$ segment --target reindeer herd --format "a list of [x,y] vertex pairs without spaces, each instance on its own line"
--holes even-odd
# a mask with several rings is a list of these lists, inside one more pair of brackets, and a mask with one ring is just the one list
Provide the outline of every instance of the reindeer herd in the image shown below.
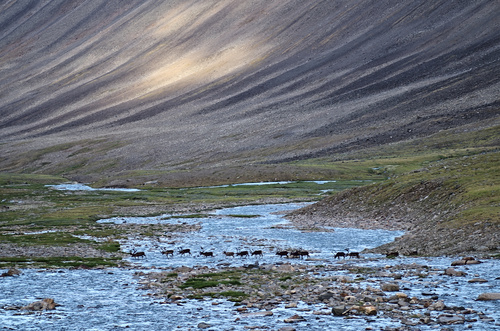
[[[231,251],[223,251],[223,256],[232,258],[237,257],[244,258],[253,257],[260,258],[264,257],[264,252],[261,250],[257,250],[253,251],[249,250],[240,251],[241,250],[235,252]],[[275,255],[282,258],[296,258],[301,259],[310,257],[310,251],[299,249],[294,249],[292,250],[278,250]],[[174,257],[174,253],[180,256],[188,255],[193,256],[191,249],[184,249],[181,247],[176,250],[172,249],[166,249],[162,248],[159,252],[166,257]],[[361,257],[359,252],[351,252],[348,248],[344,251],[339,251],[334,254],[334,259],[359,258]],[[132,249],[129,253],[133,258],[146,258],[146,255],[144,251],[137,251],[136,249]],[[197,256],[206,257],[215,257],[216,255],[214,251],[207,251],[202,247]]]

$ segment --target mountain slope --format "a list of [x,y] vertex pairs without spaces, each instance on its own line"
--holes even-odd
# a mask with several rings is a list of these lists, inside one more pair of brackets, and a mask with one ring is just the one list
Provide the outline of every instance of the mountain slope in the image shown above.
[[93,180],[132,170],[157,171],[176,171],[254,163],[270,164],[332,154],[426,136],[441,130],[477,123],[496,122],[500,111],[500,7],[496,1],[386,1],[382,0],[332,1],[218,1],[86,0],[70,1],[57,0],[21,1],[11,0],[0,4],[0,140],[2,148],[1,170],[63,173],[69,177]]

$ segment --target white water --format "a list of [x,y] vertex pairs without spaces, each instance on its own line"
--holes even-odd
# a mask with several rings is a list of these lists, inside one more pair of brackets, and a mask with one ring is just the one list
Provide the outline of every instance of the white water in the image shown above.
[[[293,229],[277,227],[287,224],[276,212],[297,208],[302,205],[266,205],[239,207],[220,210],[209,217],[197,219],[181,219],[162,217],[108,219],[101,222],[196,223],[202,226],[201,231],[187,234],[171,245],[167,239],[148,241],[130,240],[123,243],[125,250],[133,248],[146,251],[147,259],[129,259],[138,269],[82,270],[23,270],[22,276],[0,278],[0,307],[22,306],[45,297],[54,298],[61,306],[52,311],[31,314],[17,311],[0,309],[0,328],[7,330],[185,330],[196,330],[198,323],[205,322],[212,326],[209,330],[244,330],[251,326],[266,326],[274,330],[288,325],[283,320],[297,313],[307,320],[293,325],[297,330],[363,330],[368,327],[378,329],[401,326],[399,322],[380,315],[371,321],[361,318],[347,319],[331,316],[317,316],[312,314],[313,310],[327,309],[324,305],[310,306],[303,303],[296,309],[281,307],[273,310],[273,316],[239,318],[240,314],[236,312],[233,303],[222,300],[186,300],[179,304],[163,304],[149,296],[145,290],[137,290],[137,280],[133,276],[134,272],[148,267],[152,270],[181,266],[216,266],[222,263],[235,266],[254,262],[258,259],[229,259],[222,256],[222,251],[264,249],[264,257],[257,260],[261,263],[278,263],[283,260],[274,255],[275,250],[283,248],[302,248],[312,252],[313,261],[296,261],[305,264],[351,264],[369,267],[377,267],[394,264],[410,264],[415,263],[429,266],[429,270],[441,270],[451,265],[452,258],[400,258],[393,260],[379,258],[375,255],[364,255],[362,260],[335,261],[332,254],[347,248],[357,252],[392,240],[403,233],[392,231],[348,229],[337,229],[333,232],[319,232],[303,233]],[[456,267],[469,273],[467,277],[448,277],[434,271],[424,278],[404,278],[406,286],[401,290],[411,296],[422,297],[423,292],[433,292],[449,306],[461,306],[483,312],[500,323],[500,313],[498,302],[479,302],[474,300],[481,292],[498,292],[500,288],[498,260],[486,260],[484,264]],[[472,330],[493,330],[500,327],[493,322],[478,321],[452,327],[453,330],[465,330],[469,324]],[[192,256],[176,256],[168,259],[160,253],[160,249],[177,249],[182,246],[196,253]],[[201,247],[216,254],[214,258],[204,258],[197,256]],[[488,283],[468,283],[469,279],[477,276],[487,279]],[[252,218],[231,217],[227,215],[259,215]],[[435,330],[435,326],[419,326],[418,330]],[[359,286],[374,285],[368,282]]]

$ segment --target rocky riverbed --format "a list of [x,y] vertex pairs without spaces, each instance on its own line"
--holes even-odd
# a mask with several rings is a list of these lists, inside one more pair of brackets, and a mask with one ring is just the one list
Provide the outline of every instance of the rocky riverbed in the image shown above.
[[[349,320],[365,321],[368,330],[376,318],[382,318],[386,324],[383,330],[417,330],[448,326],[472,329],[489,329],[500,328],[499,312],[493,303],[487,308],[478,309],[473,303],[475,298],[470,298],[468,304],[454,302],[447,292],[451,284],[464,283],[466,278],[469,284],[498,283],[499,279],[486,279],[475,277],[473,267],[467,268],[468,272],[411,262],[406,259],[399,262],[393,261],[384,265],[383,259],[373,258],[360,261],[343,261],[323,264],[318,261],[316,265],[294,264],[286,262],[276,264],[256,263],[234,268],[195,268],[181,267],[159,272],[139,272],[135,275],[141,279],[142,288],[148,290],[154,298],[163,304],[181,305],[192,299],[200,299],[229,297],[236,302],[233,310],[235,323],[242,319],[259,316],[274,320],[274,311],[284,308],[290,316],[282,322],[301,325],[297,328],[318,326],[318,320],[334,321],[349,328]],[[487,261],[487,265],[494,266],[495,261]],[[255,329],[268,329],[264,325]]]

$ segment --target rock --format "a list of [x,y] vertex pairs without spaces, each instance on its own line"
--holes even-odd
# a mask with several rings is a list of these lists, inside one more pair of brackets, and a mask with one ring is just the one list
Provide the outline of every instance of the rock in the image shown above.
[[353,281],[353,279],[351,277],[342,275],[341,276],[337,276],[336,279],[337,282],[348,283],[354,282]]
[[336,294],[330,291],[326,291],[328,292],[323,293],[318,296],[318,300],[323,301],[325,300],[329,300],[331,298]]
[[398,284],[390,283],[384,283],[381,285],[381,289],[384,291],[389,292],[396,292],[400,290],[400,288]]
[[277,330],[279,331],[296,331],[296,329],[292,327],[283,327],[279,329]]
[[457,277],[468,275],[465,272],[456,270],[453,268],[447,268],[444,273],[445,275],[452,276],[459,276]]
[[472,283],[482,283],[489,282],[485,279],[479,278],[475,278],[471,279],[467,282]]
[[293,272],[295,271],[295,267],[290,264],[283,264],[276,267],[276,270],[280,272]]
[[466,260],[466,265],[471,265],[483,263],[481,261],[477,260]]
[[263,312],[259,312],[249,313],[241,314],[242,317],[257,317],[268,316],[272,316],[273,314],[273,312],[271,311],[261,311]]
[[465,259],[453,261],[451,264],[451,266],[455,266],[468,265],[480,264],[481,262],[481,261],[473,259],[474,258],[463,258]]
[[451,266],[457,266],[464,265],[468,262],[465,260],[455,260],[457,261],[453,261],[451,264]]
[[428,309],[431,310],[441,311],[442,310],[446,307],[443,301],[441,300],[438,301],[428,306]]
[[476,300],[483,301],[496,300],[500,300],[500,293],[490,292],[491,293],[486,292],[488,293],[484,293],[480,294]]
[[21,273],[18,269],[12,268],[10,269],[6,272],[1,274],[0,277],[4,277],[17,276],[21,274]]
[[200,323],[196,326],[201,329],[207,329],[211,327],[211,325],[207,323],[203,322]]
[[284,320],[285,323],[295,323],[305,321],[305,318],[299,315],[293,315],[293,316]]
[[180,300],[184,298],[183,297],[179,295],[174,295],[170,296],[170,299],[174,301]]
[[297,308],[297,303],[295,302],[291,302],[293,303],[290,303],[286,305],[285,304],[285,308]]
[[449,325],[452,324],[464,324],[465,320],[463,316],[455,315],[445,314],[444,315],[440,315],[437,319],[438,323],[443,324]]
[[344,297],[344,301],[348,302],[353,303],[359,300],[358,299],[358,298],[352,295],[349,295]]
[[340,306],[336,306],[332,307],[332,314],[335,316],[343,316],[347,309],[345,305],[338,305]]
[[23,308],[20,306],[6,306],[2,308],[5,310],[19,310]]
[[42,300],[34,302],[28,305],[21,308],[21,309],[26,310],[32,310],[36,311],[47,310],[53,310],[60,304],[55,303],[54,299],[50,298],[46,298]]
[[377,315],[377,310],[375,306],[362,306],[360,309],[361,313],[362,311],[365,315],[372,316]]

